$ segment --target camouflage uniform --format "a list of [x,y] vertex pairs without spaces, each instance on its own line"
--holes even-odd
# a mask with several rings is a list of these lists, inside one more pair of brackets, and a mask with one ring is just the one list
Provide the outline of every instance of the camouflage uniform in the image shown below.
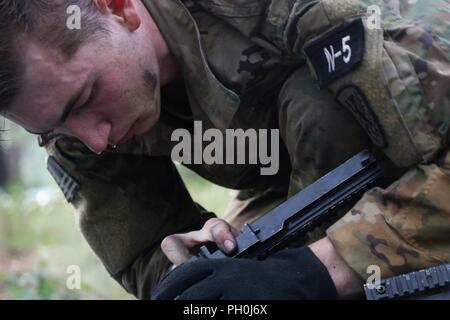
[[[162,117],[154,129],[116,149],[99,156],[92,154],[77,140],[59,136],[42,137],[41,143],[50,153],[49,167],[68,199],[76,208],[81,231],[113,277],[130,292],[141,298],[148,298],[151,290],[170,265],[158,246],[165,236],[199,228],[212,214],[193,202],[170,158],[172,130],[179,128],[193,129],[193,120],[202,120],[204,129],[211,128],[280,128],[283,144],[280,154],[280,172],[274,176],[261,176],[256,165],[190,165],[191,169],[212,182],[240,191],[227,217],[236,226],[253,219],[300,190],[364,148],[373,149],[397,181],[385,190],[375,189],[367,193],[357,205],[326,232],[339,253],[361,277],[366,277],[366,266],[378,264],[384,276],[447,261],[449,256],[450,203],[445,196],[450,189],[450,155],[447,151],[447,138],[450,121],[449,91],[449,2],[440,0],[427,4],[408,5],[407,1],[309,0],[150,0],[144,1],[181,66],[182,79],[162,88]],[[378,4],[382,13],[382,29],[368,29],[367,4]],[[426,19],[440,19],[438,24]]]

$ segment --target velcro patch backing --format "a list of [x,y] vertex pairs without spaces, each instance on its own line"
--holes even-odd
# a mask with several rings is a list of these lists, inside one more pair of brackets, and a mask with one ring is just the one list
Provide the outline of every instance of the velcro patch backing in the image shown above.
[[54,157],[50,156],[47,163],[47,168],[49,172],[52,176],[62,191],[67,201],[70,203],[74,200],[79,190],[80,186],[78,182],[74,178],[68,174],[64,168],[58,163]]
[[365,45],[365,32],[363,22],[361,18],[348,22],[342,26],[332,30],[317,39],[312,40],[305,45],[304,50],[305,54],[315,71],[321,88],[325,87],[332,82],[348,73],[360,64],[364,57]]
[[364,129],[375,145],[381,148],[387,147],[387,142],[384,131],[377,116],[373,110],[368,100],[362,91],[356,85],[347,85],[341,88],[340,88],[336,96],[336,100],[350,111]]

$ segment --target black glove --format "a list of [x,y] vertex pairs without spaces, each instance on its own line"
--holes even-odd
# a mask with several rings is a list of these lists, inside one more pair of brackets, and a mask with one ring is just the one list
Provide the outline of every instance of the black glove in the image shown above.
[[160,300],[184,299],[189,300],[217,300],[221,299],[228,300],[272,300],[281,299],[285,300],[302,299],[338,299],[336,288],[326,268],[308,247],[292,249],[286,249],[261,261],[246,259],[236,259],[198,260],[181,265],[166,276],[153,294],[152,298]]

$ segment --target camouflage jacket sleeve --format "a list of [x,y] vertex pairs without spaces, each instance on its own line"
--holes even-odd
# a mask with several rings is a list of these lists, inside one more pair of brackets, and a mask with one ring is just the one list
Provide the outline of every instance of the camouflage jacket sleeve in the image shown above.
[[450,5],[448,1],[417,2],[394,0],[351,0],[289,1],[270,1],[264,24],[260,27],[262,39],[268,39],[286,54],[305,57],[313,75],[322,89],[332,91],[339,102],[351,111],[373,141],[398,167],[411,171],[385,190],[375,189],[367,193],[351,211],[327,232],[336,249],[354,270],[363,278],[367,278],[366,268],[370,265],[379,265],[383,277],[450,261],[450,200],[450,154],[448,147],[450,140],[450,44]]
[[328,236],[340,254],[353,269],[365,280],[368,276],[366,267],[373,265],[380,267],[383,277],[390,276],[450,261],[450,203],[449,199],[450,189],[450,149],[434,163],[427,165],[422,165],[408,172],[400,179],[384,190],[377,188],[370,191],[359,201],[353,209],[327,231]]
[[212,214],[204,211],[193,202],[171,160],[166,157],[152,157],[119,152],[107,152],[99,156],[91,153],[77,140],[66,138],[52,139],[46,145],[46,149],[49,154],[49,168],[68,199],[76,209],[77,221],[82,233],[95,253],[101,260],[110,274],[129,292],[142,299],[149,298],[153,287],[168,270],[170,263],[160,250],[160,244],[165,235],[199,229]]

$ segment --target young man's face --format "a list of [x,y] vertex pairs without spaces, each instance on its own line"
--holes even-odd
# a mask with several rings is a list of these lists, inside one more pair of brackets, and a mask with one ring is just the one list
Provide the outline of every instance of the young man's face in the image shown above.
[[101,153],[110,145],[115,146],[125,142],[135,135],[139,135],[151,129],[159,118],[160,110],[160,91],[159,70],[155,50],[150,43],[137,46],[137,36],[112,21],[110,38],[103,41],[96,41],[82,45],[75,55],[67,61],[60,50],[43,46],[31,39],[21,41],[20,53],[25,64],[25,71],[21,80],[21,91],[13,105],[6,113],[6,117],[33,133],[40,134],[51,132],[57,132],[76,137],[94,152]]

